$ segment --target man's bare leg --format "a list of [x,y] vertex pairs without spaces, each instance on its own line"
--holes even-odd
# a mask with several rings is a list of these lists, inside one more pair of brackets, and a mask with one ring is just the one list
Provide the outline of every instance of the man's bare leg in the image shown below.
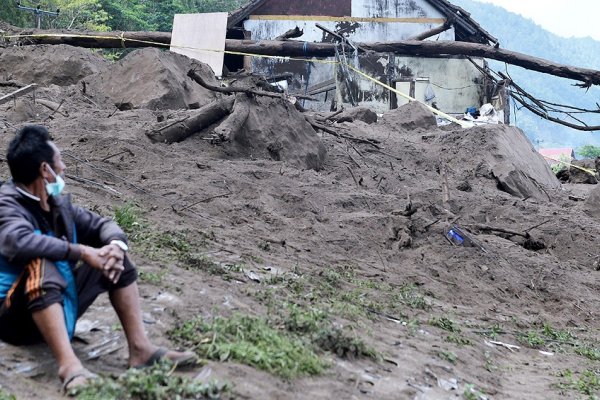
[[[146,334],[144,329],[138,289],[137,283],[135,282],[129,286],[111,291],[109,295],[112,304],[122,324],[129,348],[129,367],[145,364],[154,353],[159,348],[151,343]],[[172,351],[168,351],[165,356],[173,360],[188,353]]]
[[73,374],[83,369],[82,364],[75,354],[70,342],[66,327],[63,308],[61,304],[57,303],[42,310],[36,311],[32,313],[32,317],[35,323],[52,352],[58,364],[58,370],[59,376],[62,381]]

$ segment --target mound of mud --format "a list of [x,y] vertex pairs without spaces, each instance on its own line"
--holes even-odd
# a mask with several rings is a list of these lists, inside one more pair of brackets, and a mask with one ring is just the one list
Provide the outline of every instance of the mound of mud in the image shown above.
[[587,171],[597,170],[597,160],[586,159],[584,160],[576,160],[572,161],[571,166],[560,171],[557,176],[560,180],[570,182],[568,183],[583,184],[597,184],[598,180],[596,176]]
[[451,164],[455,171],[462,171],[467,175],[494,179],[497,183],[498,188],[514,196],[525,198],[535,198],[541,200],[549,200],[547,191],[560,188],[560,183],[543,157],[537,153],[522,131],[517,128],[504,125],[478,126],[470,129],[459,129],[441,136],[439,140],[442,145],[440,156]]
[[326,150],[321,140],[302,114],[290,103],[275,99],[265,98],[259,98],[252,102],[249,115],[243,128],[230,137],[231,141],[226,150],[231,156],[243,158],[256,158],[271,159],[277,161],[284,161],[287,165],[291,165],[304,169],[311,169],[318,170],[322,169],[326,156]]
[[583,205],[583,209],[586,214],[596,219],[600,219],[600,185],[595,186],[590,192],[588,197]]
[[370,109],[366,107],[354,107],[343,111],[338,117],[334,118],[335,121],[340,123],[343,122],[352,122],[361,121],[367,124],[377,123],[378,118],[376,113]]
[[135,108],[145,108],[157,110],[166,109],[178,109],[197,108],[207,104],[216,99],[216,95],[212,92],[204,89],[187,77],[187,72],[194,67],[206,82],[218,86],[214,74],[208,65],[193,60],[185,56],[153,48],[147,48],[134,51],[118,62],[112,65],[108,69],[85,80],[88,94],[95,96],[108,96],[114,104],[130,103]]
[[52,85],[67,86],[76,83],[87,76],[105,71],[110,63],[100,56],[86,49],[65,45],[39,45],[37,46],[25,46],[0,52],[0,80],[7,81],[17,81],[24,84]]
[[437,127],[437,123],[433,113],[419,102],[411,102],[394,110],[384,113],[384,114],[380,122],[394,129],[411,130],[421,129],[422,130],[433,129]]

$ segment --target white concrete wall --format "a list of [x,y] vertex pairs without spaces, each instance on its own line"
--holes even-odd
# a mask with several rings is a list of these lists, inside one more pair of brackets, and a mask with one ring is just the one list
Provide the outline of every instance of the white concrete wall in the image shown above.
[[352,0],[352,17],[359,17],[392,18],[441,18],[445,17],[425,0],[396,0],[392,1],[388,0]]
[[[333,31],[337,31],[341,28],[349,29],[346,35],[352,42],[370,42],[404,40],[440,25],[445,17],[424,0],[352,0],[352,16],[348,18],[305,17],[289,20],[284,17],[254,16],[244,22],[245,29],[251,32],[251,38],[257,40],[266,40],[273,39],[291,29],[298,27],[304,31],[304,35],[297,39],[309,42],[322,42],[325,33],[314,25],[318,23]],[[396,71],[410,71],[413,78],[429,78],[436,97],[435,101],[440,109],[446,112],[460,114],[468,107],[474,106],[478,107],[483,91],[483,84],[476,84],[474,80],[482,80],[481,74],[466,60],[460,59],[405,57],[395,57]],[[294,91],[302,92],[307,88],[335,77],[334,67],[317,63],[302,65],[296,62],[269,59],[253,58],[252,63],[254,71],[269,76],[277,75],[287,71],[295,73],[295,81],[292,85]],[[372,82],[351,74],[351,78],[358,87],[358,100],[361,105],[369,106],[380,112],[388,110],[390,106],[390,97],[386,90]],[[387,84],[385,69],[386,56],[382,56],[381,66],[375,68],[367,62],[360,61],[369,73]],[[430,40],[455,40],[455,30],[451,29]],[[331,92],[326,103],[309,102],[307,106],[318,109],[329,109]],[[397,72],[393,78],[400,78],[401,73]],[[344,84],[341,80],[338,84],[338,90]],[[393,20],[399,18],[402,22]]]
[[[245,29],[251,32],[251,38],[255,40],[271,40],[291,29],[298,27],[304,31],[304,35],[296,40],[301,40],[309,42],[321,42],[323,38],[323,31],[317,28],[314,24],[318,23],[323,26],[332,31],[336,31],[340,22],[336,21],[301,20],[247,20],[244,24]],[[426,31],[430,30],[442,24],[440,23],[388,22],[355,22],[359,25],[356,29],[349,37],[350,40],[356,42],[370,42],[404,40]],[[452,28],[431,39],[434,40],[455,40],[454,28]]]
[[[403,57],[396,59],[396,64],[405,66],[412,71],[415,78],[428,78],[436,96],[434,100],[442,111],[454,114],[463,114],[468,107],[480,108],[484,92],[484,84],[482,75],[469,60],[457,58],[448,59],[440,58],[429,58]],[[483,68],[483,60],[474,60]],[[422,101],[425,99],[416,99]]]

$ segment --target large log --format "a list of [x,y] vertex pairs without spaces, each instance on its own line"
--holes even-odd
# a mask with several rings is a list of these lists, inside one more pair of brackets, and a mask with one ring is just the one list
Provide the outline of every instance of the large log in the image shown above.
[[236,96],[235,102],[231,113],[213,132],[223,141],[228,141],[232,139],[236,133],[240,131],[248,118],[250,113],[249,99],[246,94],[241,94]]
[[[516,52],[481,44],[452,41],[412,41],[407,41],[372,43],[355,43],[360,48],[377,53],[392,53],[400,55],[426,56],[449,55],[460,55],[487,58],[504,62],[531,70],[556,76],[580,81],[588,85],[600,85],[600,71],[596,70],[576,67],[562,64]],[[265,55],[277,55],[295,57],[311,56],[318,57],[329,57],[335,55],[335,44],[329,43],[309,43],[294,41],[263,41],[235,40],[227,39],[225,50]]]
[[[443,55],[459,55],[489,58],[539,72],[583,82],[584,86],[600,85],[600,71],[566,65],[516,52],[481,44],[453,41],[427,41],[407,40],[407,41],[372,43],[355,43],[360,50],[381,53],[392,53],[400,55],[432,56]],[[170,44],[171,33],[157,32],[88,32],[84,34],[63,33],[54,31],[32,31],[27,34],[10,36],[10,40],[23,44],[67,44],[84,47],[103,48],[137,47],[152,46],[164,47]],[[289,40],[283,41],[262,41],[226,39],[226,51],[275,56],[296,57],[331,57],[335,55],[335,43],[315,43]],[[351,47],[346,50],[352,52]]]
[[215,101],[197,110],[193,115],[175,122],[171,122],[163,123],[145,134],[154,142],[172,143],[181,141],[220,120],[231,113],[235,99],[232,95],[223,99]]

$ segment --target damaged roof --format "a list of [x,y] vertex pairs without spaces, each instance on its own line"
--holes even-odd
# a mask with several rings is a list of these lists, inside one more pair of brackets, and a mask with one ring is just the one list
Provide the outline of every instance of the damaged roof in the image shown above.
[[[480,26],[476,21],[472,19],[470,14],[460,7],[451,4],[448,0],[425,0],[428,2],[448,19],[453,21],[457,41],[472,42],[486,44],[497,44],[498,40]],[[230,14],[228,21],[228,29],[237,26],[270,0],[253,0]]]

